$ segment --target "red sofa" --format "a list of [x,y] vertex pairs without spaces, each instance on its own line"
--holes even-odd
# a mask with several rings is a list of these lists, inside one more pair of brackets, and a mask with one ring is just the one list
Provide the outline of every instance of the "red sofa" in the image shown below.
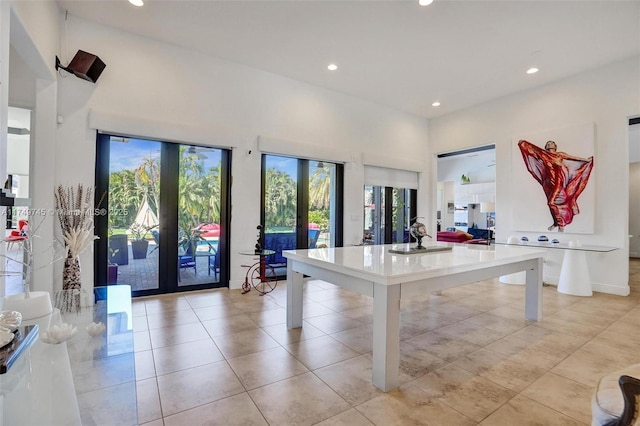
[[490,242],[490,231],[477,229],[470,229],[467,233],[459,231],[441,231],[437,232],[437,241],[444,242],[471,244],[483,244],[488,245]]

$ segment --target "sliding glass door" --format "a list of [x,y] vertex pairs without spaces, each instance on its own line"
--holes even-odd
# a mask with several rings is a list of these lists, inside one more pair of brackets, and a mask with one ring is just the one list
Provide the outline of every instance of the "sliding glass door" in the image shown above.
[[286,276],[286,259],[282,255],[283,249],[337,247],[342,245],[342,196],[343,166],[340,164],[264,154],[262,158],[262,224],[264,231],[264,240],[263,247],[277,252],[266,259],[280,277]]
[[220,276],[220,269],[221,195],[221,178],[222,150],[202,147],[179,145],[178,214],[178,286],[190,286],[196,284],[205,284],[211,282],[219,282]]
[[363,244],[384,244],[410,242],[409,228],[416,218],[417,191],[413,189],[399,188],[365,185],[364,190],[364,221]]
[[228,285],[227,258],[228,179],[230,154],[227,150],[100,134],[98,138],[96,173],[96,191],[101,199],[99,207],[108,214],[96,217],[96,228],[100,236],[96,244],[95,269],[95,285],[122,283],[130,284],[135,295],[153,294],[191,289],[208,288]]

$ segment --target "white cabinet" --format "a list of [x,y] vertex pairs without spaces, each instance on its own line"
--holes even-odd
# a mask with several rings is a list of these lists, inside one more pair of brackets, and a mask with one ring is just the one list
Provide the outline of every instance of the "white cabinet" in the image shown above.
[[489,182],[485,183],[474,183],[462,185],[458,183],[455,187],[455,206],[465,206],[469,204],[476,204],[484,202],[495,202],[495,189],[496,187],[495,182]]

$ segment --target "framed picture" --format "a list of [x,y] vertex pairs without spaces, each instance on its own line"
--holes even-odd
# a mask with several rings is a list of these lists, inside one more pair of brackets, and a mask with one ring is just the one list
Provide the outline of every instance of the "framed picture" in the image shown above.
[[512,144],[512,164],[513,184],[511,193],[512,205],[512,221],[516,230],[546,233],[550,232],[593,233],[595,218],[595,162],[594,158],[595,128],[593,122],[536,133],[517,135]]

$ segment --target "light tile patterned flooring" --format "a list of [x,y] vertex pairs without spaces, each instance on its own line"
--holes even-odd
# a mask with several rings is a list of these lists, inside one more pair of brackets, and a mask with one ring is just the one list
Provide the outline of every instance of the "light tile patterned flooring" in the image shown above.
[[494,425],[590,425],[590,399],[598,377],[640,360],[640,260],[630,261],[631,296],[625,297],[599,294],[586,298],[559,294],[554,286],[544,286],[544,321],[537,323],[523,320],[524,287],[505,285],[493,279],[457,288],[403,303],[401,318],[401,388],[385,394],[371,386],[371,299],[314,279],[306,283],[303,329],[287,330],[285,322],[286,288],[282,282],[273,292],[261,298],[255,290],[243,296],[239,290],[216,290],[133,300],[139,421],[151,425]]

